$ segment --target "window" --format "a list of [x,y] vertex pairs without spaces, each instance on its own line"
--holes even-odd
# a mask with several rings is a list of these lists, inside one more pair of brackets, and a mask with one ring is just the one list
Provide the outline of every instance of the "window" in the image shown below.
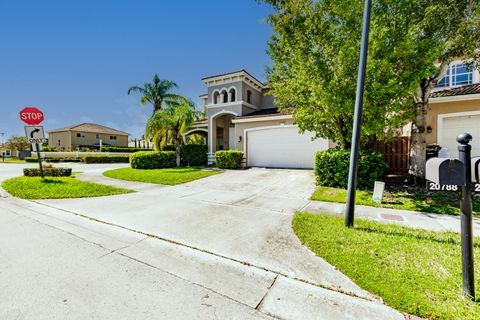
[[235,102],[236,100],[236,90],[233,88],[232,87],[229,91],[230,97],[230,102]]
[[85,135],[82,133],[79,132],[76,134],[77,138],[85,138]]
[[449,67],[444,78],[440,80],[436,86],[436,88],[445,88],[453,86],[459,86],[473,83],[473,67],[462,63],[461,64],[457,64],[449,66]]
[[97,132],[96,137],[96,139],[99,139],[99,134]]
[[117,137],[115,136],[110,136],[110,140],[117,140]]
[[465,64],[458,64],[453,66],[452,67],[451,75],[452,81],[452,85],[455,86],[463,85],[472,83],[473,68],[472,67]]
[[222,103],[227,103],[228,101],[228,94],[226,90],[224,90],[223,92],[222,90],[221,96],[223,99],[222,98]]
[[57,145],[60,146],[61,144],[61,140],[58,140]]
[[251,103],[251,98],[252,92],[249,90],[247,90],[247,103]]
[[450,85],[450,66],[447,70],[445,77],[443,78],[437,83],[436,87],[438,88],[442,88],[449,87]]
[[218,104],[219,102],[219,96],[220,96],[219,92],[214,92],[213,95],[213,104]]

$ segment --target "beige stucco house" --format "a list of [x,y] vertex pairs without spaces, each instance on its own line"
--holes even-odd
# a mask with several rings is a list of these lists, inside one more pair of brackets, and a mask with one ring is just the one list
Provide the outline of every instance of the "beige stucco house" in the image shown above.
[[49,146],[65,151],[70,151],[82,148],[97,148],[101,145],[106,146],[128,147],[128,133],[100,125],[91,123],[84,123],[63,128],[48,131],[48,140]]
[[215,152],[219,150],[239,150],[244,152],[246,166],[290,168],[313,168],[315,151],[326,150],[330,145],[329,141],[322,139],[313,139],[313,134],[308,132],[301,134],[293,120],[292,115],[280,113],[274,104],[272,96],[268,95],[269,87],[244,70],[234,72],[207,77],[202,79],[207,87],[208,92],[200,96],[203,102],[205,114],[205,119],[195,123],[190,131],[185,134],[201,133],[207,136],[209,151],[208,155],[209,163],[213,162]]
[[480,155],[480,75],[478,70],[468,66],[459,59],[451,64],[445,78],[440,81],[435,90],[430,96],[427,117],[427,133],[426,140],[427,144],[437,144],[444,148],[448,149],[450,156],[456,158],[458,154],[456,138],[459,134],[465,132],[470,133],[473,137],[472,144],[472,155],[476,156]]

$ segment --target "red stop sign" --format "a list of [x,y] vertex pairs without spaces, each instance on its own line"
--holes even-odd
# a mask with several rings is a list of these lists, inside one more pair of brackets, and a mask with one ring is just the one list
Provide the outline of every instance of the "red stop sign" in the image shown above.
[[37,125],[41,123],[44,119],[44,117],[43,112],[36,108],[32,107],[27,107],[20,111],[20,118],[21,120],[29,125]]

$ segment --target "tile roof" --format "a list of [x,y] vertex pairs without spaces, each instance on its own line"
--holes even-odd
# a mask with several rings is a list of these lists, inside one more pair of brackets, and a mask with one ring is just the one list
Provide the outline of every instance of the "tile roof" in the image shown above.
[[73,131],[89,132],[100,133],[108,134],[123,135],[129,135],[128,133],[111,128],[104,126],[96,124],[90,123],[81,123],[83,124],[74,125],[62,128],[47,131],[50,133],[51,132]]
[[432,92],[430,95],[430,98],[448,97],[455,96],[465,95],[476,94],[480,94],[480,83],[476,83],[476,84],[465,85],[460,87],[452,88],[439,91]]

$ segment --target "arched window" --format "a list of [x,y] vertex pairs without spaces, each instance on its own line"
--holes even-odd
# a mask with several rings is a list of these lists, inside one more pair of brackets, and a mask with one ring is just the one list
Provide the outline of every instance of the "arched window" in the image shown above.
[[219,99],[220,95],[218,91],[217,91],[213,93],[213,104],[217,104],[219,103]]
[[230,102],[235,102],[236,100],[236,90],[233,88],[232,87],[229,91],[230,97]]
[[227,103],[228,101],[228,94],[226,90],[224,90],[221,92],[222,98],[223,96],[222,103]]

